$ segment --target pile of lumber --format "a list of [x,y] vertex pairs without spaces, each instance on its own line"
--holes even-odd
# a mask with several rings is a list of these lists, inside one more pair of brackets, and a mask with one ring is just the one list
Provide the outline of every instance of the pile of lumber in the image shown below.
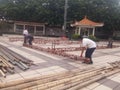
[[109,76],[114,74],[120,72],[120,65],[116,64],[119,62],[113,62],[115,63],[110,63],[110,65],[106,67],[96,68],[91,68],[83,70],[77,70],[79,69],[72,71],[65,72],[63,73],[59,73],[51,75],[48,75],[40,77],[33,78],[24,80],[25,81],[16,81],[9,83],[6,84],[0,83],[1,90],[78,90],[92,83]]
[[34,63],[32,61],[27,59],[20,55],[5,47],[1,45],[0,46],[0,74],[5,77],[6,77],[6,73],[9,73],[14,74],[15,72],[14,68],[17,67],[24,71],[30,68],[28,67]]

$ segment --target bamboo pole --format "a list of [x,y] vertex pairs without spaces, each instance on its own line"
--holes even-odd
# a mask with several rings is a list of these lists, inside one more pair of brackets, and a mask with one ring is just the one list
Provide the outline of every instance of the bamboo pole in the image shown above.
[[5,73],[0,69],[0,73],[1,73],[3,77],[6,77]]
[[[23,81],[24,80],[20,80],[16,82],[17,81],[13,81],[11,82],[6,84],[2,83],[0,83],[0,87],[4,88],[4,87],[8,88],[7,87],[17,86],[16,85],[27,83],[34,82],[34,81],[38,82],[39,80],[39,85],[41,83],[45,83],[49,81],[58,80],[69,77],[75,76],[81,74],[88,73],[95,70],[100,70],[98,69],[94,69],[90,70],[88,69],[87,71],[83,70],[79,70],[67,72],[60,73],[48,75],[40,77],[33,78],[27,79]],[[102,70],[104,69],[102,68],[101,68]],[[52,77],[54,78],[51,78]],[[22,82],[22,83],[21,84],[21,82]]]
[[[72,81],[72,80],[74,81],[76,78],[78,79],[78,78],[80,79],[83,78],[84,75],[77,75],[77,76],[75,76],[74,75],[72,77],[64,78],[61,81],[60,79],[59,80],[58,79],[54,81],[51,81],[49,80],[50,78],[47,79],[44,79],[44,80],[41,79],[36,81],[31,81],[27,83],[23,83],[23,84],[17,86],[18,89],[21,89],[21,88],[27,88],[28,86],[30,87],[31,86],[41,85],[39,87],[43,89],[44,88],[45,90],[47,87],[44,87],[46,85],[50,87],[50,86],[56,86],[56,85],[60,85],[60,84],[66,83],[66,82]],[[46,80],[44,84],[44,80]],[[6,88],[6,85],[5,85]],[[53,77],[54,78],[54,76]],[[53,82],[51,83],[51,82]],[[12,87],[11,88],[12,89]],[[98,70],[97,70],[98,71]],[[94,72],[95,72],[95,71]],[[47,82],[48,82],[48,83]],[[47,84],[46,84],[47,83]],[[13,88],[14,88],[14,87]]]

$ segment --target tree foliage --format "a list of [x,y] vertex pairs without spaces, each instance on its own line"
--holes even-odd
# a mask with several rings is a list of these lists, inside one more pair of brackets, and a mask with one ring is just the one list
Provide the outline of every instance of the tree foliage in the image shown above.
[[[7,19],[14,20],[27,21],[42,22],[46,22],[50,25],[58,25],[62,26],[64,21],[64,10],[65,0],[0,0],[0,17],[4,17]],[[120,16],[119,18],[120,12],[120,0],[68,0],[67,15],[67,22],[70,22],[76,20],[81,20],[86,14],[88,18],[94,21],[100,22],[104,22],[105,26],[104,27],[105,30],[113,32],[111,31],[116,30],[120,30],[120,25],[119,27],[120,21]]]

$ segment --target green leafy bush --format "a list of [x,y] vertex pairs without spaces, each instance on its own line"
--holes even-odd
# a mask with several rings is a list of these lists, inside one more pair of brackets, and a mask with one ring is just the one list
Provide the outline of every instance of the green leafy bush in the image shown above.
[[79,39],[80,35],[78,34],[73,34],[72,37],[72,39],[77,40]]
[[98,42],[99,40],[99,39],[92,35],[91,35],[87,38],[89,38],[94,41]]

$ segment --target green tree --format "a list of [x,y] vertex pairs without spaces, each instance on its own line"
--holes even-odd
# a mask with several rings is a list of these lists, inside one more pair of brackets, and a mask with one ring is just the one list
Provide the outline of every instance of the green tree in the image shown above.
[[[7,19],[14,20],[27,21],[42,22],[46,22],[50,25],[57,25],[62,26],[64,21],[64,10],[65,0],[0,0],[0,17],[4,17]],[[111,32],[111,35],[114,30],[120,30],[120,24],[119,26],[120,20],[120,16],[119,18],[120,12],[120,1],[118,0],[68,0],[68,3],[67,22],[70,22],[76,20],[81,20],[86,15],[88,15],[86,16],[94,21],[100,22],[104,22],[105,26],[103,28],[106,33],[110,34],[109,32]]]

